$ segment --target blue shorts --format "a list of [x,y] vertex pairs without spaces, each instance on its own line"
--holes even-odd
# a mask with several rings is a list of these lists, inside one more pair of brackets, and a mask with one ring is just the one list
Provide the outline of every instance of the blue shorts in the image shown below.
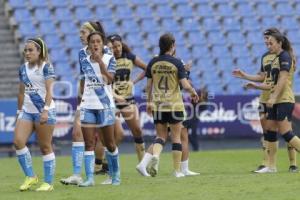
[[80,118],[81,124],[94,124],[100,127],[109,126],[114,124],[115,122],[115,109],[101,109],[103,110],[86,109],[82,108],[80,111]]
[[[22,110],[18,116],[19,121],[20,120],[24,120],[33,122],[38,123],[40,122],[40,117],[41,113],[28,113],[23,110]],[[56,123],[56,113],[55,109],[50,109],[48,112],[48,119],[46,124],[51,125],[57,124]]]

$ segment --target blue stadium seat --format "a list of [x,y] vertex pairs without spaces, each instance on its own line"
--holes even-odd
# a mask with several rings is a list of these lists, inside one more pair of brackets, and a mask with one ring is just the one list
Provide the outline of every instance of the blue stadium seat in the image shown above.
[[36,20],[38,20],[40,22],[48,21],[52,21],[51,15],[52,16],[48,8],[38,8],[36,9],[35,9],[34,13],[36,14],[34,15]]
[[201,32],[189,32],[188,34],[188,38],[191,44],[196,45],[202,45],[206,44],[206,40],[204,36]]
[[29,21],[32,21],[32,16],[28,10],[24,9],[15,9],[14,12],[14,17],[17,22],[20,22],[25,23]]
[[216,14],[224,17],[230,17],[234,16],[234,9],[229,5],[231,4],[219,4],[217,5]]
[[268,17],[266,16],[262,18],[261,21],[261,26],[265,28],[272,27],[277,27],[279,23],[278,23],[277,19],[273,16]]
[[149,33],[147,36],[147,41],[150,45],[154,46],[158,46],[159,37],[160,37],[159,33],[155,32],[156,33]]
[[120,31],[116,24],[112,21],[108,20],[106,20],[104,21],[103,19],[102,23],[106,32],[106,33],[111,34],[115,33],[119,33]]
[[153,14],[152,14],[153,12],[150,7],[145,5],[146,6],[138,6],[135,11],[136,15],[136,17],[144,19],[149,19],[149,18],[153,19]]
[[202,23],[202,27],[205,27],[205,30],[210,31],[220,31],[221,29],[221,28],[218,22],[215,18],[207,17],[208,18],[204,18]]
[[70,74],[70,70],[69,63],[64,61],[62,62],[57,62],[54,64],[54,68],[57,75],[66,76],[64,75]]
[[86,7],[88,5],[85,0],[69,0],[69,4],[75,7]]
[[65,35],[64,41],[64,45],[65,44],[67,48],[74,49],[72,48],[79,50],[82,46],[80,39],[78,34],[67,34],[69,35]]
[[187,0],[172,0],[171,3],[177,5],[178,5],[181,4],[179,5],[183,4],[187,4],[188,3]]
[[114,11],[116,16],[121,19],[127,22],[128,20],[133,18],[131,9],[127,6],[123,5],[124,6],[117,6],[115,11]]
[[182,27],[183,31],[188,32],[186,33],[194,32],[198,32],[200,29],[200,24],[194,19],[196,18],[184,18],[182,21]]
[[299,44],[300,43],[299,38],[300,38],[300,34],[299,30],[290,30],[287,32],[287,36],[290,41],[292,44],[297,44],[295,43]]
[[231,31],[227,33],[227,41],[233,44],[246,44],[246,42],[245,38],[241,33],[240,31]]
[[162,20],[162,23],[160,27],[162,29],[166,32],[174,32],[179,31],[179,27],[178,22],[177,24],[175,20],[168,18],[166,18]]
[[178,32],[174,32],[173,34],[175,38],[176,42],[176,45],[180,45],[181,46],[185,45],[185,38],[181,32],[177,31]]
[[275,14],[273,9],[271,5],[267,2],[263,2],[265,3],[258,3],[256,6],[256,11],[258,15],[266,17],[266,16],[269,17],[274,17]]
[[26,8],[26,4],[22,1],[18,0],[8,0],[9,5],[14,9],[22,9]]
[[62,43],[58,36],[56,35],[45,35],[43,38],[46,44],[49,49],[56,48],[62,48]]
[[55,9],[55,14],[53,15],[56,20],[59,21],[72,21],[73,19],[72,14],[68,8],[59,8]]
[[52,0],[49,2],[52,6],[53,7],[55,8],[59,8],[66,7],[64,8],[68,7],[69,2],[67,1],[56,0]]
[[91,11],[91,10],[85,7],[77,7],[75,10],[75,15],[77,19],[78,20],[82,23],[88,21],[94,21],[96,19],[92,12]]
[[226,46],[222,45],[214,45],[212,48],[212,52],[211,52],[213,57],[216,58],[230,58],[231,56],[229,50]]
[[132,20],[128,20],[126,21],[122,21],[122,23],[120,27],[121,28],[123,32],[130,33],[136,33],[140,31],[139,28],[138,24],[134,21]]
[[173,13],[172,9],[167,5],[160,5],[162,6],[158,6],[156,9],[156,14],[158,17],[165,18],[171,18],[173,17],[172,13]]
[[242,17],[254,17],[255,15],[254,11],[250,5],[251,4],[245,3],[240,3],[239,5],[238,3],[236,8],[238,15],[240,15]]
[[75,25],[73,21],[62,21],[59,25],[60,28],[59,29],[61,33],[66,34],[79,34],[79,28]]
[[221,45],[225,45],[226,43],[226,41],[224,36],[221,32],[217,32],[218,31],[214,32],[209,32],[208,37],[208,39],[207,37],[209,43],[214,44]]
[[68,62],[68,58],[66,52],[65,53],[64,49],[59,48],[57,49],[51,49],[51,51],[49,53],[52,62]]
[[34,8],[47,8],[48,6],[48,5],[47,1],[35,0],[31,0],[29,1],[31,6]]
[[177,6],[175,10],[176,14],[176,16],[180,16],[184,18],[191,17],[193,17],[193,11],[191,7],[187,4],[181,4]]
[[99,7],[99,5],[96,9],[96,13],[95,14],[97,18],[97,19],[106,20],[112,20],[112,12],[113,14],[112,10],[106,7]]
[[39,23],[39,29],[41,34],[44,35],[57,34],[56,28],[53,22],[51,21],[47,21],[49,22],[43,22]]
[[26,38],[32,37],[36,37],[37,35],[37,30],[33,24],[31,23],[20,23],[18,26],[18,30],[19,30],[21,35]]
[[259,23],[257,19],[252,17],[243,17],[241,20],[241,25],[242,23],[243,30],[248,31],[261,31],[261,28]]
[[280,21],[281,28],[288,30],[298,30],[299,28],[299,24],[295,18],[293,17],[282,17]]
[[168,1],[166,0],[151,0],[150,2],[155,5],[159,6],[168,4]]
[[76,48],[75,50],[75,48],[71,49],[70,54],[70,58],[71,62],[75,62],[79,73],[79,52],[82,47],[82,45],[80,48]]
[[147,32],[157,32],[159,31],[158,24],[154,19],[143,19],[141,22],[140,28],[141,26],[142,31]]
[[240,31],[241,29],[241,24],[235,19],[237,18],[231,17],[225,17],[224,19],[223,17],[222,24],[224,30],[233,31]]
[[126,43],[130,46],[141,47],[143,46],[143,42],[142,44],[143,39],[138,32],[133,33],[129,34],[128,34],[125,39],[125,43]]
[[292,7],[291,8],[290,4],[282,2],[278,3],[277,3],[275,7],[275,12],[277,15],[284,16],[292,16],[294,15],[294,11]]
[[[193,46],[192,51],[192,57],[197,58],[201,57],[204,58],[211,58],[211,55],[206,46]],[[199,62],[202,62],[204,60],[206,59],[204,59]]]
[[128,0],[129,4],[135,5],[136,6],[147,5],[147,1],[135,0]]
[[261,44],[263,41],[263,34],[262,32],[254,31],[249,31],[247,34],[247,40],[249,43],[256,44]]
[[187,61],[191,60],[191,55],[189,51],[183,46],[177,45],[176,48],[176,57],[180,58],[181,59],[185,62],[189,62]]
[[196,11],[197,15],[204,17],[213,17],[214,15],[214,13],[212,7],[208,4],[199,4],[197,7]]
[[252,59],[248,57],[240,57],[242,58],[237,58],[237,62],[236,66],[239,68],[245,68],[249,69],[250,67],[250,69],[254,67],[258,68],[257,69],[256,71],[254,69],[254,72],[258,71],[259,71],[259,66],[253,66]]
[[150,54],[147,49],[146,49],[143,47],[136,47],[132,49],[132,52],[137,56],[142,59],[145,63],[149,61],[148,58],[150,55]]
[[[218,57],[217,60],[217,67],[221,69],[225,69],[223,70],[228,71],[228,69],[233,68],[234,66],[232,58],[228,57],[227,58],[225,57],[226,58],[220,57]],[[228,77],[231,78],[231,77],[232,76]],[[230,72],[231,74],[231,71]]]
[[259,57],[260,60],[260,58],[267,50],[265,44],[264,45],[263,40],[261,44],[253,44],[251,48],[251,54],[255,57]]
[[237,58],[243,58],[250,57],[249,51],[245,45],[233,45],[231,49],[232,57]]

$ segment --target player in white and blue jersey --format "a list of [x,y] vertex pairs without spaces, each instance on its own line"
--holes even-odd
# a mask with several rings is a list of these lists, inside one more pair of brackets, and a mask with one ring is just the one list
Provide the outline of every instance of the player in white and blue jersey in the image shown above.
[[81,187],[94,186],[94,158],[95,160],[94,151],[95,145],[94,134],[96,129],[100,128],[104,144],[107,149],[105,156],[108,162],[109,172],[112,179],[112,185],[120,185],[119,154],[114,138],[115,110],[115,106],[112,88],[112,83],[114,79],[116,64],[115,58],[112,55],[104,54],[104,43],[105,37],[99,32],[92,32],[88,37],[88,45],[91,55],[80,61],[81,80],[80,85],[80,94],[79,99],[81,99],[80,104],[80,113],[81,129],[84,137],[85,147],[84,157],[86,177],[87,177],[86,181],[80,184]]
[[[76,111],[74,121],[72,135],[72,159],[73,175],[70,176],[66,178],[61,179],[60,182],[67,185],[71,184],[72,185],[77,185],[81,183],[82,182],[81,173],[83,159],[84,151],[84,141],[81,129],[79,116],[80,112],[79,105]],[[103,27],[101,23],[99,22],[92,22],[88,21],[90,22],[86,22],[81,26],[80,31],[80,39],[84,47],[80,50],[78,54],[78,58],[79,62],[87,57],[90,53],[90,52],[87,45],[87,38],[90,33],[96,31],[100,32],[104,36],[105,36],[105,32]],[[109,54],[111,55],[109,48],[105,46],[104,48],[104,52],[105,54]],[[97,149],[99,155],[103,154],[102,148],[101,146]],[[99,163],[102,160],[95,160]]]
[[35,38],[31,39],[28,39],[25,45],[24,54],[26,62],[19,68],[20,88],[19,86],[17,119],[14,138],[14,143],[18,160],[26,177],[24,182],[20,187],[21,192],[28,190],[39,182],[37,176],[33,171],[31,155],[26,145],[28,139],[34,130],[35,130],[40,148],[43,155],[44,171],[44,181],[36,191],[49,191],[53,190],[53,183],[55,167],[55,155],[52,148],[52,137],[56,119],[55,105],[52,96],[52,87],[55,77],[54,69],[48,61],[48,57],[47,48],[43,40],[39,38]]

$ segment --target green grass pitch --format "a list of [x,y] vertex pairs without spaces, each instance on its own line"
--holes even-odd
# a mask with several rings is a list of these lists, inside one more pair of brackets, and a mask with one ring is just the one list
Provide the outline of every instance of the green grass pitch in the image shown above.
[[[18,188],[23,181],[24,177],[18,164],[16,159],[12,158],[8,159],[0,159],[0,200],[17,200],[21,199],[42,200],[86,200],[90,199],[97,200],[157,200],[161,199],[168,200],[254,200],[293,200],[300,199],[300,174],[293,174],[288,172],[288,164],[287,153],[285,149],[281,149],[278,154],[278,174],[254,174],[250,172],[260,163],[261,153],[259,150],[241,150],[219,151],[206,151],[190,154],[190,169],[201,173],[200,176],[192,177],[188,177],[177,179],[171,176],[172,169],[171,154],[167,153],[162,154],[160,164],[159,175],[155,178],[149,177],[146,178],[141,176],[136,172],[135,167],[137,160],[135,155],[121,155],[121,166],[122,184],[119,186],[104,186],[100,184],[106,177],[98,174],[95,179],[96,183],[95,187],[85,188],[81,188],[74,186],[64,186],[59,183],[59,178],[69,176],[71,172],[71,157],[57,157],[57,165],[54,192],[38,193],[33,191],[19,192]],[[41,157],[34,157],[34,168],[40,179],[42,179],[42,161]]]

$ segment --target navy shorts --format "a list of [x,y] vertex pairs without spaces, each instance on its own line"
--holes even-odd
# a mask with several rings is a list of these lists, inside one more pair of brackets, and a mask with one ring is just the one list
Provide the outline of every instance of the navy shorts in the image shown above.
[[277,103],[279,104],[274,104],[272,108],[267,108],[267,120],[282,121],[286,119],[289,121],[291,121],[292,117],[292,113],[294,108],[294,103]]
[[175,124],[181,122],[185,119],[184,113],[183,111],[167,112],[160,112],[154,111],[153,114],[154,124],[161,123],[159,124],[164,124],[168,123],[171,124]]

